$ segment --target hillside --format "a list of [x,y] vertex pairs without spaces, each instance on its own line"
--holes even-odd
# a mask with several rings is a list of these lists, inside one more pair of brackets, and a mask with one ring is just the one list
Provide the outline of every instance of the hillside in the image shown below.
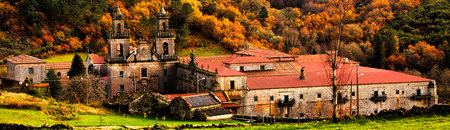
[[[272,8],[271,3],[265,0],[173,0],[151,1],[129,0],[98,0],[94,1],[74,0],[69,1],[61,0],[27,0],[19,1],[8,0],[0,2],[0,51],[0,59],[20,52],[42,58],[48,57],[55,54],[71,52],[97,52],[104,55],[106,51],[106,33],[111,27],[111,14],[118,5],[126,17],[126,25],[132,33],[132,43],[141,38],[149,38],[154,27],[156,14],[163,4],[170,15],[171,21],[170,26],[178,31],[177,46],[179,51],[189,48],[196,48],[200,45],[194,41],[214,41],[210,44],[222,46],[228,52],[236,51],[238,47],[247,44],[258,47],[274,49],[294,54],[321,53],[330,48],[336,36],[336,17],[332,14],[333,7],[326,1],[312,1],[304,0],[299,8]],[[345,24],[344,43],[356,43],[362,45],[370,45],[370,38],[391,19],[418,6],[422,2],[415,0],[369,0],[365,1],[353,0],[351,4],[350,12]],[[200,36],[193,39],[189,38],[190,34]]]

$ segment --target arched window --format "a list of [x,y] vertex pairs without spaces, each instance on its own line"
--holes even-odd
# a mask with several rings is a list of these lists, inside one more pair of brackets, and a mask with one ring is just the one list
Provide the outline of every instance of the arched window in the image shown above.
[[123,56],[123,45],[121,43],[119,46],[119,56]]
[[166,31],[166,24],[167,23],[163,22],[163,31]]
[[168,49],[168,43],[166,42],[164,43],[163,44],[163,53],[164,55],[168,55],[169,54]]
[[121,33],[121,24],[119,22],[117,25],[117,33]]

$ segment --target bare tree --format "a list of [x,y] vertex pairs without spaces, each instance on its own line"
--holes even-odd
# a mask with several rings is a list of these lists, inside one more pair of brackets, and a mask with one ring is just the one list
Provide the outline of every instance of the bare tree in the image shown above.
[[68,86],[63,89],[62,94],[63,92],[61,99],[66,100],[70,102],[87,103],[94,101],[104,101],[106,97],[106,90],[105,92],[106,81],[103,80],[95,76],[89,75],[85,76],[76,76],[70,79],[69,84]]
[[339,86],[343,86],[338,84],[338,82],[344,83],[344,84],[348,81],[344,81],[345,77],[345,72],[341,73],[343,77],[338,79],[341,81],[338,81],[337,72],[340,66],[338,59],[339,50],[342,45],[341,41],[344,25],[347,21],[349,12],[353,7],[353,1],[351,0],[329,0],[329,10],[330,14],[332,14],[335,19],[334,24],[336,24],[338,30],[337,41],[335,46],[330,54],[329,62],[331,66],[332,72],[331,80],[332,82],[332,91],[333,113],[333,120],[337,122],[337,114],[338,96]]

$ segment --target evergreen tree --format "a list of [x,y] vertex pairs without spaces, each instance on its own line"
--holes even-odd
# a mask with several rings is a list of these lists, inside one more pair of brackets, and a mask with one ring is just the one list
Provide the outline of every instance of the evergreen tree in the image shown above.
[[374,56],[372,57],[371,64],[374,67],[379,68],[383,68],[384,62],[384,43],[380,34],[376,34],[372,40],[371,43],[373,44],[374,48]]
[[259,19],[261,23],[264,23],[265,22],[265,18],[268,18],[268,11],[266,7],[264,6],[262,7],[261,8],[261,9],[259,13]]
[[86,75],[86,72],[85,67],[82,60],[80,56],[76,53],[72,61],[72,64],[70,69],[68,73],[68,76],[71,78],[78,75]]
[[49,69],[47,74],[46,75],[47,79],[46,79],[47,81],[45,82],[49,83],[50,91],[50,95],[55,98],[57,97],[60,92],[62,87],[61,88],[61,84],[59,80],[60,80],[59,76],[57,76],[53,68]]

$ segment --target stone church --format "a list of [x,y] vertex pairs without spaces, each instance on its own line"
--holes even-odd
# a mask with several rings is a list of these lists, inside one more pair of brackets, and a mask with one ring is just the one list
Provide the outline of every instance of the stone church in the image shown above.
[[178,58],[175,53],[175,34],[173,30],[169,28],[169,18],[163,7],[157,15],[157,28],[154,32],[152,37],[147,40],[141,40],[137,42],[137,47],[135,48],[130,46],[130,40],[129,42],[130,35],[129,31],[125,29],[124,17],[119,8],[117,7],[116,12],[113,13],[112,18],[113,29],[108,32],[108,54],[106,58],[105,57],[108,77],[107,80],[110,81],[107,88],[109,97],[119,92],[134,92],[151,90],[158,92],[170,92],[169,86],[174,86],[175,84],[176,62]]

